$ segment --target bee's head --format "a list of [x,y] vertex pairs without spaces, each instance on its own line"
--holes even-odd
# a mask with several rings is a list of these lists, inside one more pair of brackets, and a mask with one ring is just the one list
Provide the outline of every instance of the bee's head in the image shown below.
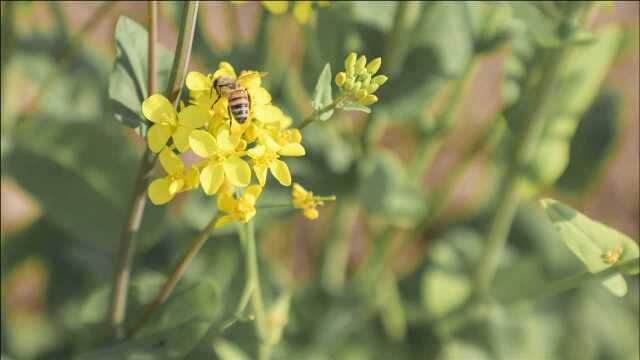
[[219,92],[219,90],[224,88],[229,89],[234,89],[236,86],[236,82],[232,77],[226,76],[219,76],[214,82],[214,86]]

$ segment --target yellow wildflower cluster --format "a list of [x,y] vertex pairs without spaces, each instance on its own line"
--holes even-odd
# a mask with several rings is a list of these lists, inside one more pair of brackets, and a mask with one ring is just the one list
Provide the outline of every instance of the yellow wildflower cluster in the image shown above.
[[367,60],[365,55],[357,56],[357,54],[352,52],[345,58],[345,71],[337,74],[335,78],[336,85],[341,89],[341,95],[345,97],[354,99],[360,104],[366,106],[370,105],[378,101],[378,97],[374,93],[389,79],[384,75],[373,76],[378,72],[383,62],[380,57],[376,58],[367,64]]
[[[149,199],[157,205],[169,202],[176,194],[201,187],[207,195],[217,195],[218,210],[226,214],[217,221],[216,228],[232,221],[248,222],[255,214],[255,204],[267,180],[269,171],[282,186],[290,186],[292,181],[289,167],[280,157],[305,156],[305,150],[301,143],[302,135],[298,129],[290,128],[293,120],[271,103],[271,94],[261,86],[261,78],[265,74],[254,71],[244,71],[238,76],[230,64],[222,62],[214,73],[207,75],[197,72],[190,72],[186,79],[186,85],[189,90],[190,104],[177,112],[169,101],[161,95],[152,95],[143,102],[142,109],[144,116],[153,123],[147,134],[148,145],[153,152],[159,153],[159,161],[168,176],[152,181],[148,190]],[[240,124],[229,109],[229,100],[218,92],[214,85],[215,81],[222,76],[234,79],[239,87],[246,91],[249,102],[247,119]],[[188,170],[175,152],[183,153],[190,150],[203,159]],[[250,186],[253,171],[259,184]]]
[[293,205],[295,208],[302,209],[304,216],[312,220],[317,218],[319,214],[316,206],[320,206],[324,205],[324,201],[335,201],[335,196],[329,196],[325,197],[315,196],[312,192],[308,191],[298,184],[294,182],[292,192]]
[[[312,5],[313,1],[294,1],[293,14],[297,21],[303,24],[308,23],[311,17],[312,13]],[[261,1],[262,5],[270,12],[274,14],[282,14],[287,12],[289,5],[289,1]],[[315,1],[320,7],[324,7],[329,6],[329,1]],[[241,4],[247,1],[232,1],[236,4]]]

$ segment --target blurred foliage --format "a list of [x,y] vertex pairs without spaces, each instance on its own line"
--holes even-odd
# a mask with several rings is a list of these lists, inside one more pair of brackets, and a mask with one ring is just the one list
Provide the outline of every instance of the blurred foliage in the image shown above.
[[[411,175],[412,165],[382,142],[391,127],[400,126],[415,139],[393,138],[395,145],[436,142],[451,129],[437,128],[438,105],[475,62],[487,56],[504,57],[501,108],[509,126],[487,158],[498,177],[486,188],[499,190],[526,111],[540,111],[547,120],[532,161],[522,170],[530,197],[551,190],[583,200],[603,173],[623,130],[621,95],[601,85],[632,31],[616,24],[586,29],[576,20],[590,17],[591,2],[332,2],[329,7],[315,7],[310,24],[297,24],[291,15],[272,15],[253,2],[202,4],[193,51],[194,62],[210,71],[225,59],[237,68],[269,71],[265,82],[277,104],[298,122],[332,101],[332,70],[340,69],[345,55],[352,51],[383,58],[382,72],[391,74],[370,114],[348,107],[304,129],[305,160],[289,163],[297,181],[317,193],[336,193],[339,204],[322,212],[320,221],[302,224],[300,214],[287,210],[260,210],[256,220],[259,236],[276,231],[278,241],[259,241],[261,278],[266,303],[276,316],[288,320],[273,351],[273,358],[299,359],[638,359],[638,276],[623,279],[626,297],[613,297],[596,281],[554,297],[536,298],[545,286],[567,276],[603,270],[602,254],[624,243],[619,262],[638,257],[637,242],[557,202],[543,210],[527,201],[519,206],[492,285],[490,302],[476,303],[473,278],[485,247],[486,225],[497,207],[495,193],[483,191],[483,205],[454,219],[430,223],[429,193]],[[128,341],[109,340],[104,329],[117,242],[140,157],[139,136],[146,134],[139,104],[147,95],[147,31],[126,12],[114,22],[113,57],[87,41],[77,48],[66,67],[58,65],[73,40],[68,15],[58,3],[2,2],[2,177],[12,179],[42,207],[40,217],[25,229],[2,233],[2,359],[115,359],[126,358],[253,359],[257,353],[253,322],[245,316],[223,332],[220,328],[234,312],[244,286],[243,247],[231,227],[216,230],[169,299],[138,336]],[[195,192],[168,207],[147,206],[135,260],[126,325],[134,325],[196,233],[216,211],[212,201]],[[550,51],[568,48],[545,109],[531,109],[537,83],[545,69]],[[179,2],[161,2],[161,12],[170,31],[176,29],[183,8]],[[165,89],[173,52],[158,45],[159,90]],[[48,14],[50,28],[18,26],[37,11]],[[289,200],[288,190],[267,190],[260,201],[275,205]],[[45,88],[38,110],[29,114],[24,104]]]

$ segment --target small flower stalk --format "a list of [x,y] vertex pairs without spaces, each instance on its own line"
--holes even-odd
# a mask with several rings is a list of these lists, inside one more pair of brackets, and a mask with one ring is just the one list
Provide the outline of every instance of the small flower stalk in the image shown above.
[[336,199],[335,195],[327,196],[314,196],[314,193],[305,189],[300,185],[294,182],[292,190],[292,201],[294,208],[301,209],[305,217],[312,220],[317,219],[319,215],[317,208],[319,206],[323,206],[325,201],[335,201]]
[[340,89],[340,96],[364,106],[368,106],[377,102],[378,98],[375,93],[389,78],[384,75],[376,75],[382,64],[382,59],[379,57],[372,60],[368,63],[365,55],[358,56],[356,53],[352,52],[345,58],[345,71],[336,74],[335,79],[335,83]]

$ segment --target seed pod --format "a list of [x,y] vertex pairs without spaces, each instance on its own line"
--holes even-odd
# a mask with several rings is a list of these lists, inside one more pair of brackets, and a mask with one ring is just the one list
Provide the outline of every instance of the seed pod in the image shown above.
[[372,80],[373,83],[379,86],[383,85],[388,79],[388,77],[384,75],[377,75],[379,76],[375,76]]
[[366,67],[368,73],[372,75],[374,75],[380,69],[382,61],[380,57],[378,57],[371,61]]
[[373,95],[368,95],[362,99],[358,101],[361,105],[367,106],[372,104],[378,101],[378,100],[377,96]]
[[336,84],[340,87],[344,84],[347,78],[347,76],[345,72],[340,72],[336,75],[335,80]]

